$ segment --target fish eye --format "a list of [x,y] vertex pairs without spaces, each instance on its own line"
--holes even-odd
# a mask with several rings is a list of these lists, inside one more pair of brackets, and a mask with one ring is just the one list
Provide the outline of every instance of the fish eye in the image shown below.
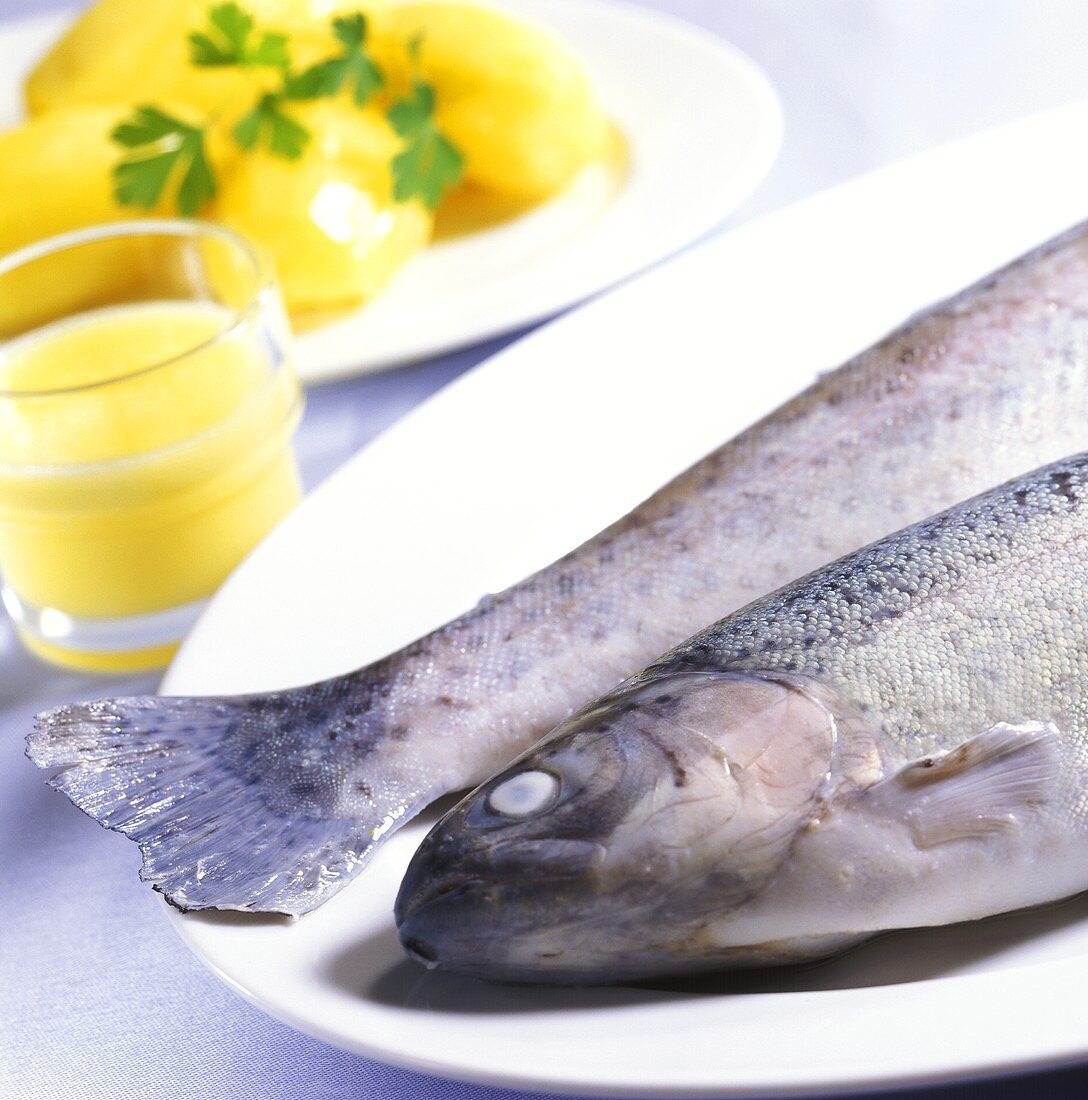
[[515,775],[498,784],[487,796],[487,809],[496,816],[516,819],[529,817],[543,812],[556,803],[561,783],[554,774],[540,770],[530,770]]

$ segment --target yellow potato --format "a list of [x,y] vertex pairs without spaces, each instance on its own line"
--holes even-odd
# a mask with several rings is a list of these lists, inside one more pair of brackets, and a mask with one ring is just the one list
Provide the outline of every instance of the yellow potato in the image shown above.
[[[305,156],[293,162],[260,150],[242,154],[228,137],[229,120],[216,125],[209,134],[208,149],[221,192],[204,216],[220,220],[262,244],[273,257],[290,307],[297,312],[358,303],[379,291],[406,258],[429,241],[434,217],[417,203],[397,204],[391,198],[390,161],[401,145],[381,113],[326,102],[294,107],[291,112],[315,135]],[[165,198],[153,213],[121,205],[114,199],[111,171],[123,152],[108,138],[130,107],[76,107],[46,114],[0,136],[0,193],[13,199],[0,204],[0,254],[63,231],[121,219],[177,213]],[[46,283],[63,283],[81,300],[104,275],[100,255],[85,271],[74,266],[60,280],[49,274]],[[196,118],[190,109],[167,103],[164,108],[192,122]],[[45,294],[49,287],[40,287],[20,297]]]
[[466,157],[465,180],[517,199],[540,200],[563,188],[581,168],[604,151],[608,128],[584,68],[567,46],[549,31],[485,6],[456,2],[420,2],[391,7],[378,19],[375,47],[395,86],[406,88],[410,70],[404,43],[417,35],[421,37],[420,67],[423,78],[435,85],[438,123]]
[[[56,111],[0,134],[0,255],[50,236],[103,223],[172,214],[175,209],[164,199],[151,211],[119,204],[113,197],[112,169],[123,153],[109,138],[111,131],[129,112],[128,108],[116,107],[79,107]],[[154,243],[127,238],[94,243],[23,267],[18,278],[7,278],[0,301],[0,337],[13,336],[19,329],[70,312],[112,302],[119,294],[137,291],[149,270],[161,271],[162,258]],[[171,103],[166,108],[186,121],[197,121],[191,109]]]
[[415,202],[400,205],[391,200],[389,161],[400,145],[383,117],[374,110],[345,110],[337,104],[320,103],[295,112],[316,136],[303,158],[292,162],[262,151],[236,158],[224,180],[210,216],[258,242],[272,256],[283,293],[293,314],[355,304],[368,299],[383,288],[403,261],[428,242],[433,224],[431,213]]
[[121,206],[114,200],[111,170],[119,158],[119,148],[110,141],[109,134],[124,113],[116,107],[85,107],[61,111],[31,121],[0,135],[0,254],[35,240],[77,227],[134,216],[133,210]]
[[[31,115],[78,104],[138,103],[177,100],[211,112],[257,80],[271,79],[270,74],[244,73],[236,69],[196,68],[189,63],[188,32],[205,28],[212,0],[100,0],[86,10],[33,70],[25,86],[27,108]],[[327,28],[336,12],[359,10],[370,12],[381,5],[369,0],[362,4],[338,0],[243,0],[242,6],[254,16],[259,29],[282,31],[291,34],[294,60],[299,66],[336,48]]]
[[551,109],[526,111],[523,105],[489,92],[459,99],[438,111],[439,126],[466,157],[466,180],[514,199],[542,200],[561,190],[579,170],[603,151],[603,136],[586,112]]

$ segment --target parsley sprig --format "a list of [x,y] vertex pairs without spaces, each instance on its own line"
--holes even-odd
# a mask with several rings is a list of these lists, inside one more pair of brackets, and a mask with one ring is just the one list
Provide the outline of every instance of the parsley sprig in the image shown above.
[[191,59],[194,65],[210,67],[243,66],[250,67],[285,67],[289,63],[288,36],[282,33],[264,32],[255,37],[255,19],[235,2],[219,3],[209,9],[208,18],[209,28],[204,32],[193,32],[188,36]]
[[[335,53],[297,71],[292,64],[288,35],[258,28],[252,15],[232,0],[210,7],[207,27],[188,36],[191,62],[197,67],[275,70],[279,84],[270,90],[264,90],[231,131],[234,141],[243,151],[263,147],[275,155],[294,160],[302,156],[313,137],[308,128],[290,113],[291,103],[333,97],[346,88],[354,105],[363,107],[386,85],[385,77],[367,49],[368,24],[361,11],[333,19],[330,26],[338,47]],[[196,214],[216,195],[216,179],[206,154],[206,130],[150,105],[143,105],[112,131],[112,140],[126,149],[126,155],[113,171],[115,194],[121,204],[150,208],[171,192],[178,211],[188,217]],[[433,210],[446,190],[460,180],[464,159],[435,123],[435,90],[419,77],[419,38],[407,44],[413,76],[410,92],[394,102],[386,114],[403,147],[390,163],[393,197],[398,203],[418,199]]]
[[145,105],[137,108],[131,118],[117,126],[111,135],[113,141],[136,152],[113,167],[113,175],[116,198],[123,204],[149,208],[154,206],[172,178],[175,185],[175,200],[178,211],[186,216],[193,216],[216,195],[215,180],[205,153],[205,134],[203,129],[189,124],[152,106]]
[[256,104],[237,124],[232,131],[234,139],[240,147],[247,150],[255,148],[263,143],[270,152],[288,159],[297,159],[301,157],[312,138],[310,131],[303,125],[295,120],[283,107],[283,93],[264,93]]
[[352,87],[354,104],[361,107],[384,85],[384,76],[366,51],[367,23],[362,12],[332,20],[333,34],[343,48],[340,53],[311,65],[300,73],[285,73],[283,93],[286,99],[306,100],[334,96],[346,84]]
[[387,117],[394,130],[404,141],[404,148],[392,161],[393,194],[396,201],[404,202],[417,197],[432,210],[437,206],[445,190],[458,182],[463,172],[464,159],[459,151],[438,128],[435,121],[435,91],[433,85],[422,80],[419,74],[420,39],[416,37],[409,42],[408,51],[412,63],[413,77],[410,93],[395,102],[387,112]]

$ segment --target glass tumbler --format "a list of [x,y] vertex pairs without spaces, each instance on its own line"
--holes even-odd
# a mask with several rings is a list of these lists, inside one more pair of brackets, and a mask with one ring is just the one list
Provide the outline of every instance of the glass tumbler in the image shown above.
[[301,392],[289,358],[289,332],[285,312],[268,264],[246,241],[220,226],[184,221],[138,221],[99,226],[43,241],[0,258],[0,573],[3,601],[24,643],[35,653],[58,664],[87,670],[126,671],[163,666],[208,598],[243,557],[299,501],[300,483],[291,441],[301,413]]

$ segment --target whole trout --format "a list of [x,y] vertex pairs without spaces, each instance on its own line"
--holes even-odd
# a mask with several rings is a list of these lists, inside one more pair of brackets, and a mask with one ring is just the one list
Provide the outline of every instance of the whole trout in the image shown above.
[[342,886],[388,833],[439,795],[477,783],[568,715],[706,623],[820,564],[1021,472],[1085,447],[1088,418],[1088,226],[1082,224],[951,300],[928,310],[710,455],[593,539],[547,568],[398,652],[359,671],[306,687],[247,697],[119,699],[62,707],[42,715],[27,747],[34,763],[61,771],[50,781],[93,817],[137,840],[144,855],[143,875],[179,907],[308,912]]
[[615,691],[590,705],[462,802],[430,832],[408,870],[396,907],[402,943],[425,963],[493,979],[593,982],[823,955],[882,930],[956,922],[1059,899],[1088,887],[1088,454],[1035,472],[854,553],[746,607],[682,644]]

